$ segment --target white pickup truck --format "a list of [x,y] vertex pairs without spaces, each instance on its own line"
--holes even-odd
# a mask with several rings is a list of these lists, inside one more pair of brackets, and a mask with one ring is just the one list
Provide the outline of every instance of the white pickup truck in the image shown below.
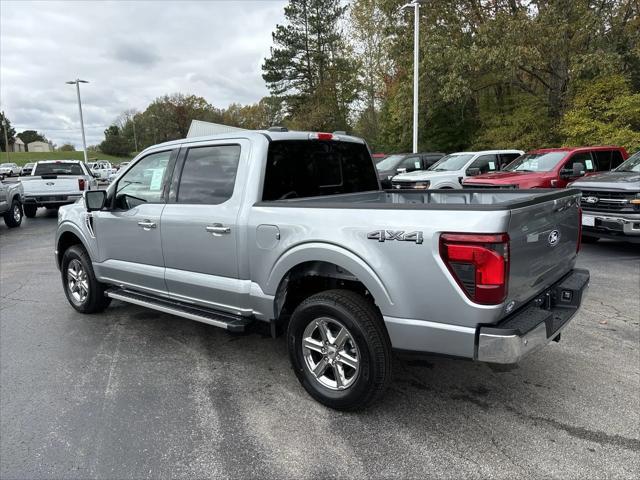
[[90,170],[94,177],[101,181],[108,181],[112,175],[118,171],[111,164],[110,162],[103,160],[88,164]]
[[97,188],[97,181],[83,162],[75,160],[50,160],[37,162],[30,176],[21,177],[24,189],[24,214],[29,218],[35,217],[38,207],[44,207],[51,209],[74,202],[81,197],[84,191]]

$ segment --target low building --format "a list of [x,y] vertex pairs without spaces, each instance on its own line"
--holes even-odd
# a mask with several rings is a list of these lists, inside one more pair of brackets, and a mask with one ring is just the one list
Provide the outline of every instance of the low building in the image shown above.
[[13,142],[14,143],[10,143],[10,151],[15,152],[25,152],[26,150],[24,142],[18,137],[17,136]]
[[30,152],[49,152],[51,151],[51,147],[49,143],[41,141],[35,141],[27,144],[27,150]]

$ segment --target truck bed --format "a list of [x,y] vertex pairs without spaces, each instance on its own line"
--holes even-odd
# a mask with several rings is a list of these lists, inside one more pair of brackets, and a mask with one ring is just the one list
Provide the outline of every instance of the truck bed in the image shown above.
[[566,189],[497,190],[493,191],[484,189],[467,189],[463,190],[447,190],[405,191],[385,190],[360,193],[306,198],[259,202],[254,206],[272,206],[298,208],[390,209],[441,210],[472,210],[482,211],[511,210],[539,204],[552,200],[569,197],[578,194],[578,190]]

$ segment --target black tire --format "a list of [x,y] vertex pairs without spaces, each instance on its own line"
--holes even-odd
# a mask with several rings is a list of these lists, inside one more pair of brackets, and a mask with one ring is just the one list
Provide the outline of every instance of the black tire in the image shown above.
[[8,228],[14,228],[20,226],[23,216],[23,212],[22,205],[19,199],[14,198],[11,205],[10,209],[4,214],[4,221]]
[[583,234],[582,237],[582,242],[586,244],[587,243],[595,243],[599,241],[599,238],[597,237],[586,235]]
[[[380,313],[373,304],[360,294],[346,290],[329,290],[309,297],[296,308],[290,320],[287,332],[287,340],[289,356],[295,373],[305,390],[315,399],[328,407],[340,410],[357,410],[368,406],[383,394],[391,380],[392,372],[392,357],[391,344]],[[349,345],[353,347],[358,359],[358,368],[353,375],[352,383],[342,390],[325,386],[312,372],[305,355],[302,343],[305,330],[316,325],[316,321],[322,318],[339,323],[347,329],[349,336]],[[328,366],[325,371],[335,378],[335,368]],[[324,354],[313,352],[314,355],[326,358]],[[340,363],[334,357],[333,362]],[[335,355],[336,349],[331,351]]]
[[37,205],[27,204],[23,206],[24,211],[24,215],[28,218],[33,218],[36,216],[37,210]]
[[[97,281],[89,255],[83,247],[79,245],[73,245],[64,252],[61,263],[61,274],[64,291],[71,306],[79,312],[89,314],[103,311],[111,303],[111,298],[105,296],[106,285]],[[69,265],[74,261],[79,263],[86,274],[86,279],[88,286],[88,292],[83,300],[75,298],[69,284]]]

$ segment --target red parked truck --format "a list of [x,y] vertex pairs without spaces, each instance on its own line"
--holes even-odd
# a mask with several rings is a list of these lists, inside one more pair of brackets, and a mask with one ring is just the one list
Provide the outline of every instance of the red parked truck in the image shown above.
[[628,158],[628,154],[624,148],[615,146],[598,146],[594,147],[571,147],[540,149],[529,152],[517,158],[499,172],[490,173],[468,178],[463,181],[463,186],[467,188],[561,188],[580,177],[597,172],[608,171],[615,168]]

